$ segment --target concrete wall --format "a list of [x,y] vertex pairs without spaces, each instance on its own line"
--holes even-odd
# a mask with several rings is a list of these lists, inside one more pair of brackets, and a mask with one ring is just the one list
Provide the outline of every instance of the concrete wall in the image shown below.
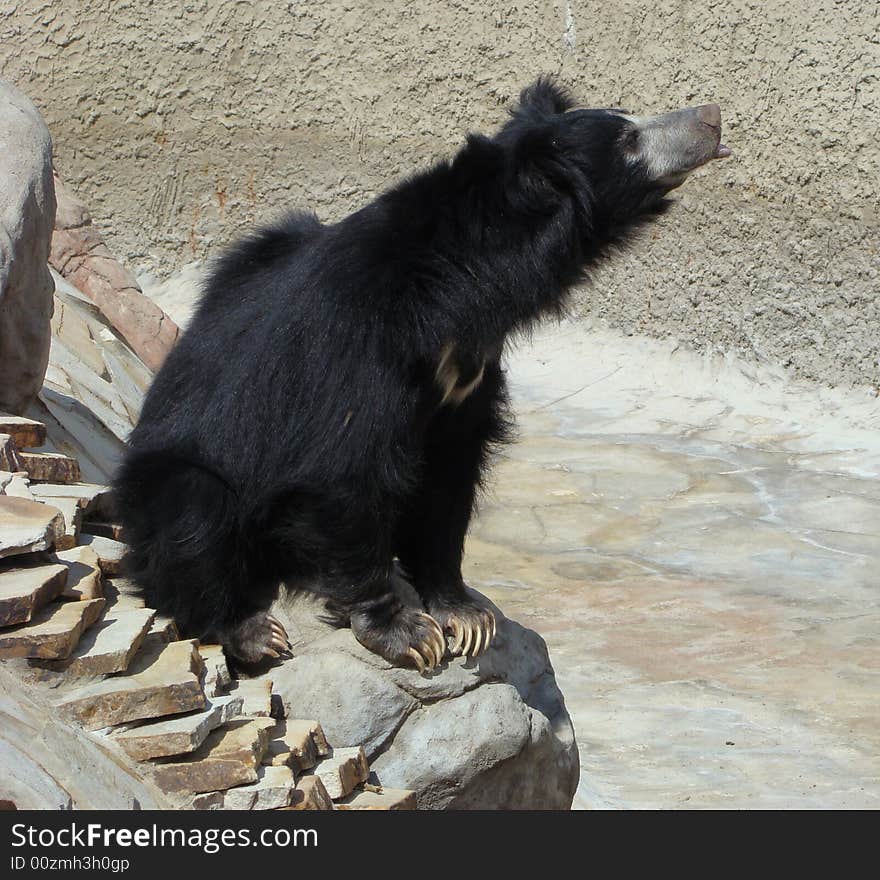
[[90,203],[112,246],[138,271],[164,272],[212,252],[241,228],[288,205],[313,206],[324,219],[335,219],[376,194],[388,181],[455,148],[467,129],[490,129],[504,117],[503,105],[536,73],[555,71],[587,102],[650,112],[715,99],[724,108],[727,141],[736,159],[705,169],[682,190],[681,205],[629,255],[597,276],[595,286],[578,294],[578,311],[635,332],[674,336],[698,346],[728,347],[790,365],[801,374],[834,383],[880,383],[878,208],[880,201],[880,4],[874,0],[709,0],[700,4],[675,0],[475,0],[392,2],[175,0],[21,0],[0,7],[0,75],[20,85],[43,110],[54,136],[59,171]]

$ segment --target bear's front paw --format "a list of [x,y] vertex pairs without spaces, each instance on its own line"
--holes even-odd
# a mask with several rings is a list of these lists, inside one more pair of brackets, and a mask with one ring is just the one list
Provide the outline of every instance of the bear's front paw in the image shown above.
[[378,624],[369,615],[353,613],[351,617],[351,626],[355,636],[362,645],[396,665],[414,666],[422,673],[440,665],[446,650],[446,643],[440,626],[429,614],[407,607],[402,607],[389,621]]
[[463,599],[454,603],[445,602],[429,603],[430,614],[440,625],[445,633],[452,636],[453,643],[449,650],[455,656],[464,656],[477,657],[487,649],[496,635],[496,622],[494,613],[487,608],[482,607],[469,599]]

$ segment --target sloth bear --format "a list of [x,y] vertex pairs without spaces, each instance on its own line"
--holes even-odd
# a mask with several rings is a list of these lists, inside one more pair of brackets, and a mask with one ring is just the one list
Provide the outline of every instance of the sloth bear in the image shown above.
[[[664,196],[697,167],[730,153],[720,142],[720,113],[716,104],[639,118],[619,109],[583,109],[553,79],[541,78],[524,90],[507,123],[492,137],[471,135],[454,158],[408,178],[338,223],[323,225],[311,214],[295,213],[232,246],[216,263],[191,325],[156,376],[115,483],[125,540],[128,572],[154,607],[173,615],[184,635],[221,641],[230,655],[245,664],[278,657],[291,647],[283,627],[268,611],[280,588],[313,591],[326,600],[327,615],[339,626],[350,625],[359,642],[393,663],[434,669],[446,654],[478,656],[493,641],[495,618],[468,595],[461,574],[463,543],[490,452],[508,436],[510,421],[501,356],[506,340],[544,317],[562,312],[569,291],[603,255],[668,206]],[[390,586],[397,564],[423,600],[424,612],[402,605]]]

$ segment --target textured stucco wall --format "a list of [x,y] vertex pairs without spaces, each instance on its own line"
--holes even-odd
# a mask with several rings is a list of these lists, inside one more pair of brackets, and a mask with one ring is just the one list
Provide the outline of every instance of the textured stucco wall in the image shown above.
[[880,198],[880,4],[875,0],[708,0],[702,4],[673,0],[505,0],[383,2],[191,0],[21,0],[0,7],[0,75],[20,85],[42,109],[53,133],[59,171],[89,202],[111,245],[139,271],[166,271],[212,252],[240,228],[290,205],[310,206],[331,220],[368,200],[390,180],[455,148],[467,129],[490,129],[503,118],[503,106],[535,73],[555,71],[589,103],[652,111],[714,99],[724,107],[727,141],[737,157],[703,171],[681,191],[681,207],[578,297],[578,310],[631,331],[674,336],[699,346],[728,347],[793,366],[799,373],[832,382],[880,383],[880,283],[878,217]]

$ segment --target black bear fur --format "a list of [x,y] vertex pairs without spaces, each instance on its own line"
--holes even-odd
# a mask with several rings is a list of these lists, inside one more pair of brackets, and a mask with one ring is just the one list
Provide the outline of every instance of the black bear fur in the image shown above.
[[[214,266],[191,324],[155,378],[114,486],[129,552],[126,569],[152,606],[173,615],[184,635],[221,640],[243,662],[261,659],[272,632],[265,614],[281,585],[314,591],[327,599],[328,612],[339,625],[351,624],[361,642],[396,663],[412,663],[411,649],[430,637],[426,618],[402,607],[389,586],[395,559],[445,631],[456,614],[475,613],[460,574],[464,539],[491,451],[508,437],[511,421],[500,354],[507,339],[543,318],[563,312],[568,292],[608,251],[665,208],[664,190],[652,184],[641,166],[624,160],[619,144],[627,122],[615,113],[577,109],[565,90],[543,77],[523,92],[509,120],[494,137],[472,135],[455,157],[406,179],[339,223],[324,225],[311,214],[295,213],[230,247]],[[451,386],[438,381],[440,362],[452,363]]]

